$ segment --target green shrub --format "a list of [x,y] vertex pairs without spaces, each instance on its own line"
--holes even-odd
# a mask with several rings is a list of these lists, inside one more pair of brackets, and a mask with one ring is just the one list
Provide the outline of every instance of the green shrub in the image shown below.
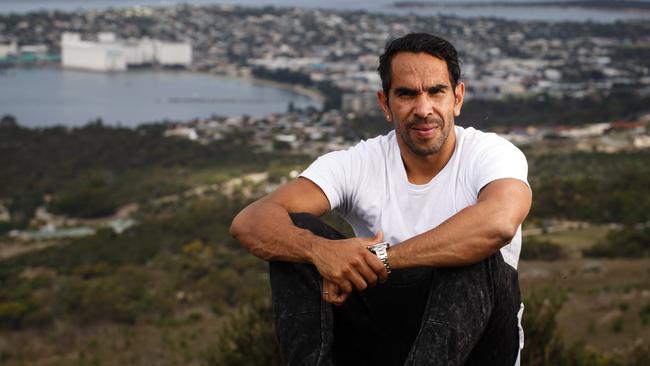
[[525,343],[521,360],[523,365],[528,365],[532,366],[549,364],[550,359],[558,354],[563,352],[561,339],[557,331],[557,326],[555,318],[564,301],[564,295],[556,292],[549,292],[546,290],[543,292],[536,292],[524,300],[525,308],[523,315],[522,324],[525,336]]
[[526,237],[522,242],[522,250],[520,256],[521,259],[526,260],[542,260],[551,261],[565,258],[566,256],[561,246],[560,246],[547,240],[538,239],[535,235],[530,237]]
[[615,333],[621,333],[623,329],[624,324],[622,316],[617,316],[613,321],[611,327],[612,332]]
[[218,343],[204,354],[204,364],[211,366],[218,366],[222,365],[235,366],[281,366],[281,361],[272,321],[272,313],[270,301],[259,301],[250,306],[234,311],[224,329],[219,335]]
[[91,186],[87,187],[78,187],[58,197],[49,205],[49,209],[54,213],[64,214],[75,217],[87,218],[107,216],[113,214],[117,208],[118,204],[113,196],[113,189],[108,186]]
[[648,303],[639,311],[639,315],[641,320],[642,325],[646,325],[650,323],[650,303]]
[[626,227],[622,229],[609,231],[604,240],[602,240],[593,247],[585,251],[585,255],[591,257],[612,257],[635,258],[650,257],[650,226],[643,228]]
[[18,329],[21,327],[23,319],[30,309],[29,305],[21,302],[11,301],[7,302],[0,302],[0,329]]
[[14,229],[14,225],[10,221],[4,222],[0,222],[0,236],[1,236],[7,233],[13,229]]

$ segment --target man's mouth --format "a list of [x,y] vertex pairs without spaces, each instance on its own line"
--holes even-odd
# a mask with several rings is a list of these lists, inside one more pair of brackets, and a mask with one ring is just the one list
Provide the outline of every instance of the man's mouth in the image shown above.
[[410,127],[415,133],[417,137],[424,138],[428,138],[434,136],[439,127],[437,124],[419,124],[414,126]]

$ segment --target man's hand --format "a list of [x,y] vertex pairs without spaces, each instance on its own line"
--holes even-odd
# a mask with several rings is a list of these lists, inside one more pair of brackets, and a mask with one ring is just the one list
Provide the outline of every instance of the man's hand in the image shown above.
[[354,238],[337,241],[328,245],[314,246],[312,256],[312,263],[315,265],[322,277],[335,285],[344,293],[351,293],[354,289],[363,290],[379,281],[385,281],[388,275],[385,267],[381,261],[372,253],[367,248],[372,245],[379,243],[383,241],[383,232],[378,232],[376,236],[371,238]]
[[342,305],[347,298],[350,293],[342,291],[335,283],[323,278],[323,292],[322,296],[325,301],[333,304],[338,306]]

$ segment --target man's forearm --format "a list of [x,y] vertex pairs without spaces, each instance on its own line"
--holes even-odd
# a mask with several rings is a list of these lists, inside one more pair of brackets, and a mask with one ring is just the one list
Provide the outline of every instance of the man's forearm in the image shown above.
[[262,200],[252,204],[239,213],[233,221],[230,230],[232,235],[246,248],[254,255],[269,262],[273,260],[295,262],[312,262],[311,254],[315,245],[328,240],[317,236],[307,230],[296,227],[292,222],[287,211],[279,204],[269,201]]
[[439,267],[460,266],[475,263],[493,254],[503,246],[509,243],[516,233],[517,229],[525,218],[530,207],[531,195],[529,188],[519,181],[505,180],[486,186],[478,203],[462,210],[435,228],[409,239],[389,250],[389,261],[392,268],[406,268],[422,266],[434,266]]
[[439,267],[460,266],[475,263],[493,254],[512,239],[510,233],[502,228],[496,223],[492,222],[482,214],[480,208],[472,206],[460,212],[437,227],[407,240],[389,250],[389,260],[392,268],[406,268],[422,266],[432,266]]

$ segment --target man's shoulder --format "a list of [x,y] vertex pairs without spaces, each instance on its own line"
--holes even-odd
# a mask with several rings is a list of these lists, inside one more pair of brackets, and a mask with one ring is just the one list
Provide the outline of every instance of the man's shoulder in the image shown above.
[[334,168],[347,170],[350,172],[362,173],[362,171],[374,171],[385,165],[392,155],[393,146],[398,144],[394,141],[394,133],[385,134],[361,141],[344,149],[334,150],[319,156],[310,166],[307,170],[326,169]]
[[380,135],[369,139],[361,140],[355,144],[344,150],[339,150],[339,152],[346,152],[358,158],[362,158],[366,157],[370,158],[387,157],[390,152],[391,147],[394,143],[394,131],[391,132],[385,135]]
[[464,127],[456,126],[456,132],[457,138],[461,144],[461,146],[464,150],[479,151],[483,149],[503,146],[516,148],[516,146],[506,139],[493,132],[488,132],[476,129],[472,127]]
[[384,135],[379,135],[368,139],[362,140],[354,146],[364,146],[369,148],[373,148],[377,149],[377,148],[385,150],[389,147],[395,138],[394,134],[394,130]]

